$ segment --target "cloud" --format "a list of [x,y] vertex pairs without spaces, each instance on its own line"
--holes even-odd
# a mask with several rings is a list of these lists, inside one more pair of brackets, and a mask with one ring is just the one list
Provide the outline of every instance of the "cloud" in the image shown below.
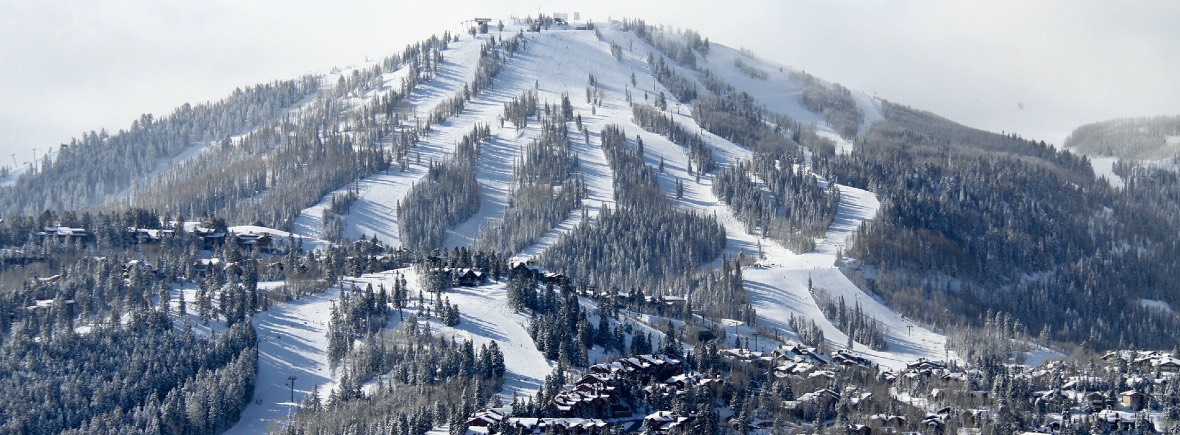
[[[1180,113],[1180,56],[1180,37],[1171,20],[1180,15],[1180,2],[1026,1],[975,2],[897,1],[742,0],[700,2],[603,0],[594,2],[552,1],[540,4],[540,12],[580,11],[585,18],[636,17],[681,28],[694,28],[718,43],[750,49],[765,58],[805,70],[855,89],[944,115],[959,122],[992,130],[1012,131],[1057,142],[1076,125],[1114,117]],[[398,2],[362,0],[339,2],[260,0],[247,2],[226,0],[164,2],[141,0],[63,3],[15,0],[0,7],[0,111],[0,156],[61,143],[83,131],[126,128],[140,113],[166,114],[181,103],[220,99],[235,87],[321,71],[399,50],[406,44],[446,30],[461,31],[460,21],[473,16],[504,17],[537,13],[538,2],[512,1]]]

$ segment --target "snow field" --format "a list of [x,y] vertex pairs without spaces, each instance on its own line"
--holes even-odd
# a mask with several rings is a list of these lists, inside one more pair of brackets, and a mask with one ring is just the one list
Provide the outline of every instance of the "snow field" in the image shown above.
[[[637,40],[621,61],[610,55],[607,43],[598,41],[593,32],[552,31],[527,35],[528,45],[503,68],[491,89],[467,105],[465,112],[438,126],[413,150],[423,157],[403,173],[397,168],[359,182],[361,196],[346,217],[345,238],[376,234],[383,242],[399,244],[395,205],[425,173],[425,164],[447,158],[456,143],[476,122],[492,125],[493,139],[483,146],[476,175],[481,185],[481,211],[448,234],[447,247],[473,243],[479,229],[504,215],[511,178],[511,165],[538,127],[534,124],[520,132],[509,126],[498,127],[502,104],[530,88],[538,90],[539,101],[557,103],[566,92],[590,135],[589,144],[577,130],[571,130],[571,145],[579,157],[588,193],[583,205],[591,218],[613,200],[612,174],[597,140],[599,131],[608,124],[621,124],[630,138],[643,138],[647,163],[656,168],[663,158],[665,169],[658,177],[662,189],[671,196],[678,178],[684,181],[684,197],[675,203],[683,209],[715,214],[726,228],[729,239],[724,255],[734,259],[738,254],[757,255],[759,244],[765,256],[762,264],[744,269],[747,286],[764,330],[775,330],[792,339],[787,322],[792,315],[816,320],[833,348],[842,348],[847,337],[825,318],[805,286],[808,279],[834,297],[843,296],[850,305],[858,301],[866,311],[887,327],[888,352],[874,352],[857,343],[854,348],[887,367],[896,367],[920,358],[943,359],[945,337],[911,323],[860,290],[835,267],[835,253],[863,220],[873,218],[879,205],[871,192],[841,186],[843,197],[835,221],[815,252],[797,255],[773,241],[748,234],[739,220],[712,193],[711,176],[703,175],[699,183],[687,171],[688,160],[683,148],[633,125],[625,90],[639,103],[647,90],[650,103],[661,90],[670,99],[670,113],[683,125],[692,129],[691,108],[678,102],[653,78],[645,60],[650,47]],[[436,331],[475,341],[476,347],[494,339],[503,348],[509,373],[501,398],[509,402],[513,393],[532,394],[552,367],[536,349],[527,333],[527,318],[510,310],[502,283],[476,288],[458,288],[444,295],[461,308],[462,322],[453,329],[431,320]],[[790,82],[789,73],[748,58],[744,61],[772,73],[770,80],[754,82],[732,66],[738,52],[715,44],[705,65],[770,108],[818,125],[821,134],[836,136],[821,118],[800,106],[801,84]],[[446,51],[447,60],[438,78],[418,88],[411,100],[421,112],[453,94],[473,71],[463,65],[474,65],[478,55],[478,42],[466,39]],[[536,257],[583,219],[578,211],[513,259]],[[714,147],[714,156],[721,167],[749,158],[749,152],[702,130],[701,136]],[[315,234],[329,196],[316,206],[304,211],[297,224],[300,231]],[[601,106],[591,109],[584,99],[590,73],[594,75],[603,91]],[[855,97],[866,113],[865,127],[880,116],[879,101],[859,94]],[[626,46],[633,35],[603,28],[604,37]],[[364,276],[357,281],[377,283],[392,276]],[[311,310],[305,314],[326,320],[328,314]],[[753,335],[752,328],[733,328],[740,335]],[[303,333],[326,337],[323,332],[309,328]],[[416,275],[409,273],[410,288],[417,288]],[[299,354],[275,354],[277,358],[297,358]],[[657,322],[661,319],[635,319],[640,323]],[[659,336],[659,325],[646,326]],[[852,145],[838,139],[843,150]],[[636,86],[631,86],[631,74],[636,76]]]
[[[339,300],[341,285],[324,292],[287,303],[274,305],[270,310],[256,315],[253,321],[259,337],[259,363],[258,378],[253,400],[242,413],[241,420],[226,433],[263,433],[272,424],[282,425],[289,413],[294,412],[301,401],[318,384],[321,400],[326,400],[339,381],[340,373],[329,371],[327,352],[327,330],[332,304]],[[442,297],[459,306],[462,321],[455,328],[445,326],[435,317],[423,319],[435,334],[460,339],[471,339],[476,348],[495,340],[504,354],[507,374],[500,396],[505,403],[511,402],[513,395],[532,397],[552,367],[534,345],[527,331],[528,317],[512,311],[508,305],[505,284],[494,283],[478,287],[457,287],[444,293]],[[398,272],[405,276],[410,296],[409,305],[404,311],[407,316],[418,311],[416,295],[421,288],[419,275],[411,267],[343,280],[342,286],[348,288],[354,285],[362,290],[366,285],[391,289]],[[401,316],[392,312],[389,328],[398,326]],[[295,376],[294,403],[291,399],[289,376]],[[259,286],[274,288],[282,283],[266,283]]]
[[[644,141],[648,164],[656,166],[663,156],[665,171],[659,177],[662,190],[673,195],[676,177],[684,180],[684,198],[678,202],[682,208],[714,214],[725,227],[728,240],[724,256],[735,259],[739,254],[758,255],[759,245],[765,258],[758,266],[748,267],[743,271],[747,290],[757,311],[761,326],[785,338],[797,339],[788,324],[792,316],[815,320],[832,348],[844,348],[848,337],[826,318],[807,288],[808,278],[815,288],[825,289],[832,298],[844,297],[849,305],[860,303],[867,314],[877,319],[886,329],[887,351],[874,351],[856,342],[852,349],[887,367],[897,368],[921,358],[946,359],[945,337],[907,320],[858,288],[835,265],[835,255],[863,220],[872,219],[880,205],[873,193],[841,185],[842,198],[836,217],[815,251],[797,255],[774,241],[747,233],[741,221],[712,193],[712,176],[703,176],[698,184],[686,172],[687,156],[683,149],[660,136],[646,132],[629,123]],[[802,84],[789,79],[789,71],[749,57],[723,46],[713,44],[703,65],[739,90],[748,92],[768,109],[817,126],[818,133],[834,140],[845,153],[853,145],[838,136],[820,116],[802,107]],[[702,131],[702,135],[714,148],[714,156],[721,168],[750,157],[749,152],[721,138]],[[669,110],[682,125],[696,126],[687,108],[677,101],[651,77],[644,63],[651,94],[663,91],[670,101]],[[881,118],[880,102],[861,94],[853,96],[866,115],[862,130]],[[621,45],[645,47],[639,52],[656,51],[629,33],[612,30],[604,33]],[[740,56],[745,62],[769,73],[769,80],[754,79],[737,70],[733,61]],[[752,332],[735,328],[735,332],[748,338]],[[637,62],[637,55],[633,51],[624,55]],[[693,77],[700,76],[681,70],[680,74]],[[618,118],[630,120],[629,111]],[[773,340],[763,340],[769,346]]]
[[[358,182],[360,196],[345,217],[344,237],[353,239],[375,235],[384,243],[400,246],[400,238],[397,225],[396,204],[403,198],[415,182],[425,176],[430,161],[442,161],[453,152],[459,138],[470,130],[469,123],[466,128],[454,127],[456,123],[453,119],[448,125],[434,126],[421,142],[411,150],[409,168],[403,172],[395,165],[386,172],[369,177]],[[408,99],[419,118],[425,118],[430,110],[451,96],[474,76],[481,46],[486,40],[462,38],[459,42],[452,42],[444,52],[444,61],[433,79],[418,85]],[[319,203],[304,210],[297,219],[294,226],[297,232],[320,237],[323,233],[322,213],[329,206],[332,195],[344,192],[348,186],[343,187],[323,197]],[[386,86],[400,86],[400,78],[405,74],[404,69],[388,76]],[[469,109],[478,103],[468,104]]]
[[[324,401],[337,382],[330,370],[327,359],[327,329],[332,303],[339,298],[339,286],[324,292],[286,303],[273,305],[268,311],[256,315],[253,320],[258,336],[258,346],[259,356],[257,378],[253,399],[242,412],[240,421],[228,430],[225,434],[250,434],[266,432],[272,423],[281,426],[287,416],[295,411],[302,400],[317,385]],[[293,394],[289,382],[290,376],[295,376]]]

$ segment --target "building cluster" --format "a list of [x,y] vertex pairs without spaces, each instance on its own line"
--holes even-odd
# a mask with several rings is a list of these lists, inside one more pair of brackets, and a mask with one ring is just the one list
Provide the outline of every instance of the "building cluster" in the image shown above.
[[[610,362],[594,364],[572,385],[567,385],[550,402],[556,411],[556,415],[543,417],[511,417],[507,409],[487,409],[476,412],[466,421],[468,434],[522,433],[527,434],[606,434],[618,421],[632,416],[638,407],[625,384],[641,384],[659,381],[654,390],[648,391],[666,394],[678,394],[690,385],[708,385],[721,382],[717,377],[694,373],[683,374],[683,361],[664,355],[638,355]],[[652,433],[662,433],[658,427],[674,428],[686,422],[667,413],[661,415],[665,417],[650,417],[662,421],[658,424],[645,420],[644,425]]]
[[532,278],[542,285],[552,285],[564,288],[570,287],[570,280],[566,275],[559,273],[547,271],[544,267],[539,265],[534,260],[520,261],[509,263],[509,274],[521,274]]

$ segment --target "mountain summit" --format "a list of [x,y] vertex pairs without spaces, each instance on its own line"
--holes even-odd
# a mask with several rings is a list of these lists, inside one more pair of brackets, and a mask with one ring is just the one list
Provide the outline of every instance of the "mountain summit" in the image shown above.
[[[87,133],[0,190],[0,338],[2,430],[16,432],[428,433],[572,432],[721,433],[726,426],[737,432],[779,433],[842,424],[847,429],[982,428],[1005,433],[1100,411],[1129,412],[1144,408],[1143,392],[1128,389],[1119,405],[1104,402],[1117,386],[1180,366],[1163,351],[1106,358],[1118,371],[1053,364],[1051,375],[1026,376],[1015,364],[1127,348],[1172,349],[1178,337],[1175,228],[1180,214],[1174,171],[1159,167],[1131,171],[1122,190],[1096,177],[1088,158],[1040,142],[974,129],[911,107],[877,99],[712,41],[691,30],[677,31],[638,20],[586,24],[543,17],[514,20],[478,20],[468,33],[435,35],[380,60],[240,89],[218,102],[183,106],[164,116],[143,115],[127,131]],[[43,398],[50,385],[60,386],[61,397]]]

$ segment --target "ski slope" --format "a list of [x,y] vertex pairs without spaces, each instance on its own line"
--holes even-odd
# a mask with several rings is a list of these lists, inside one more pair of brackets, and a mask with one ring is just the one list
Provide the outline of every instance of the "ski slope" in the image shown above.
[[[424,177],[431,161],[441,161],[454,152],[458,139],[470,130],[470,124],[458,119],[443,126],[436,126],[414,149],[409,167],[404,172],[395,165],[385,172],[361,180],[357,184],[360,196],[353,204],[346,216],[343,237],[355,239],[365,236],[375,236],[384,243],[400,247],[400,239],[397,227],[396,204],[404,197],[415,182]],[[423,116],[443,101],[452,96],[474,77],[481,46],[487,39],[462,38],[459,42],[451,43],[443,52],[444,60],[433,78],[417,86],[408,99],[411,106]],[[343,188],[324,196],[320,202],[302,211],[294,225],[296,232],[319,237],[323,235],[323,211],[327,209],[333,194],[343,193]],[[405,73],[404,68],[383,78],[387,86],[399,86],[400,79]],[[468,107],[480,105],[476,102]]]
[[[340,288],[336,288],[298,300],[272,306],[269,311],[256,315],[253,320],[258,337],[258,367],[256,384],[253,399],[242,412],[240,421],[224,433],[229,434],[253,434],[266,432],[273,422],[278,425],[297,409],[299,402],[317,386],[324,399],[336,384],[327,362],[327,329],[332,303],[339,298]],[[295,377],[293,391],[289,384],[291,375]]]
[[[856,342],[853,350],[886,367],[897,368],[921,358],[942,360],[950,356],[945,350],[946,337],[909,321],[857,287],[836,266],[836,253],[863,221],[874,217],[881,204],[871,192],[840,185],[842,196],[834,221],[814,252],[797,254],[773,240],[748,234],[740,220],[712,193],[712,176],[708,174],[695,183],[687,172],[688,159],[683,149],[662,137],[643,131],[629,122],[629,111],[622,118],[644,141],[649,165],[656,166],[663,159],[665,171],[658,176],[662,190],[671,196],[678,178],[684,181],[684,195],[677,203],[686,210],[702,211],[717,216],[725,227],[728,240],[723,257],[736,258],[739,254],[757,255],[760,246],[765,259],[743,271],[747,290],[757,311],[761,327],[791,338],[789,321],[792,316],[816,320],[831,348],[844,348],[848,337],[827,319],[806,287],[809,278],[815,288],[822,288],[833,298],[843,297],[850,306],[858,302],[867,314],[881,322],[886,329],[887,351],[874,351]],[[833,139],[847,152],[853,145],[839,137],[820,116],[806,110],[801,104],[802,84],[790,79],[790,70],[766,63],[719,44],[712,44],[704,65],[739,90],[747,92],[771,110],[817,126],[818,132]],[[749,152],[723,139],[702,131],[702,137],[712,145],[718,165],[723,167],[751,157]],[[642,47],[623,55],[633,61],[653,48],[629,33],[612,30],[602,32],[623,47]],[[866,116],[862,130],[883,117],[879,101],[862,94],[853,95]],[[732,66],[739,55],[745,62],[769,73],[768,80],[753,79]],[[670,102],[669,112],[674,112],[676,121],[687,126],[696,126],[686,105]],[[667,91],[652,79],[649,71],[650,92]]]
[[[327,351],[327,329],[333,304],[339,300],[341,288],[363,288],[367,285],[393,287],[393,281],[399,272],[405,276],[410,294],[417,294],[421,288],[419,276],[411,267],[346,279],[340,285],[321,293],[286,303],[273,305],[268,311],[256,315],[253,320],[259,339],[259,367],[253,399],[243,411],[239,422],[225,433],[232,434],[250,434],[266,432],[272,425],[279,427],[317,385],[322,400],[326,402],[332,389],[339,383],[340,373],[329,370]],[[472,340],[476,348],[495,340],[504,354],[507,371],[500,398],[506,403],[510,403],[514,394],[531,397],[553,367],[536,348],[527,332],[528,317],[509,309],[505,285],[498,283],[474,288],[458,287],[443,295],[460,307],[461,323],[455,327],[447,327],[437,318],[423,319],[435,333],[447,337]],[[410,298],[406,313],[418,311],[417,298]],[[401,316],[393,313],[387,329],[401,324]],[[293,393],[289,383],[290,376],[296,376]],[[277,287],[282,283],[266,283],[259,286]]]
[[[862,221],[874,217],[880,205],[873,193],[840,185],[842,198],[835,220],[814,252],[797,254],[770,240],[746,233],[744,226],[712,192],[712,175],[702,175],[699,180],[688,172],[689,161],[684,149],[633,124],[627,92],[637,103],[666,91],[654,78],[645,58],[653,49],[627,32],[601,27],[603,41],[590,31],[558,30],[526,34],[527,46],[507,62],[490,89],[468,103],[464,112],[433,128],[415,148],[408,169],[394,168],[358,182],[360,197],[345,216],[345,238],[374,237],[394,246],[400,245],[396,206],[424,175],[430,162],[448,158],[459,139],[478,123],[492,126],[492,135],[477,160],[477,179],[481,187],[481,207],[477,214],[447,233],[446,247],[471,245],[481,229],[505,215],[512,179],[512,166],[526,144],[539,133],[536,121],[522,131],[498,122],[505,103],[528,89],[536,90],[541,103],[557,103],[567,93],[590,136],[571,129],[571,146],[580,158],[579,170],[586,183],[585,210],[578,210],[513,259],[537,257],[565,233],[613,202],[613,176],[600,146],[598,132],[611,123],[622,126],[630,138],[640,137],[645,143],[647,164],[663,167],[657,176],[661,189],[672,197],[678,180],[683,182],[684,196],[674,202],[683,210],[716,215],[725,227],[729,238],[722,258],[763,253],[764,259],[744,270],[746,285],[759,316],[759,328],[794,338],[787,323],[792,316],[816,320],[833,349],[844,348],[847,338],[822,313],[807,288],[808,280],[835,298],[843,297],[850,305],[856,303],[886,327],[888,351],[874,351],[856,343],[853,350],[893,369],[921,358],[944,359],[946,337],[905,319],[856,287],[836,266],[836,254]],[[326,368],[326,325],[329,309],[339,289],[278,307],[255,318],[261,340],[259,382],[255,398],[234,433],[263,431],[270,421],[283,418],[292,408],[287,377],[296,374],[296,402],[318,382],[325,396],[335,380]],[[503,349],[509,374],[500,396],[507,403],[513,394],[532,395],[553,366],[535,348],[527,332],[528,318],[509,309],[503,283],[473,288],[457,288],[445,295],[461,310],[461,324],[452,328],[428,319],[435,332],[473,340],[477,347],[494,339]],[[833,139],[845,152],[854,145],[838,137],[820,116],[806,110],[801,103],[802,84],[793,80],[788,70],[714,43],[703,66],[752,96],[769,109],[815,125],[820,133]],[[449,46],[438,77],[419,86],[409,100],[419,113],[425,113],[458,90],[472,77],[482,38],[465,37]],[[702,130],[699,134],[712,145],[715,159],[723,167],[750,158],[749,151]],[[330,200],[331,195],[302,212],[295,225],[299,234],[322,234],[321,214]],[[862,93],[853,96],[866,115],[861,131],[882,117],[879,101]],[[700,130],[691,117],[691,107],[669,97],[669,113],[685,127]],[[593,107],[584,99],[589,75],[593,75],[602,88],[601,103]],[[738,58],[770,74],[767,80],[753,79],[738,71],[733,62]],[[361,287],[368,283],[391,287],[392,271],[353,279]],[[609,52],[610,41],[632,48],[617,59]],[[414,271],[404,270],[412,290],[419,288]],[[699,81],[699,72],[681,71],[685,75]]]
[[503,352],[507,371],[500,396],[503,403],[511,403],[514,394],[523,399],[534,395],[554,366],[536,348],[527,330],[529,319],[526,315],[512,311],[508,303],[506,285],[501,283],[477,287],[457,287],[444,294],[452,304],[458,305],[461,315],[460,324],[454,327],[447,327],[436,321],[433,326],[440,333],[458,338],[472,340],[476,349],[494,340]]

